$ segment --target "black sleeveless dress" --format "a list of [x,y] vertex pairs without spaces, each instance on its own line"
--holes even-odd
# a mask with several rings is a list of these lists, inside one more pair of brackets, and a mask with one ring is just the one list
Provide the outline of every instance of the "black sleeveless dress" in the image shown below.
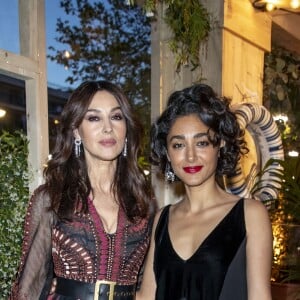
[[169,205],[164,208],[162,212],[156,229],[155,236],[154,271],[157,285],[156,296],[155,300],[247,300],[246,261],[246,234],[244,214],[244,200],[240,199],[222,220],[206,238],[192,256],[186,260],[181,259],[175,251],[172,246],[168,230]]

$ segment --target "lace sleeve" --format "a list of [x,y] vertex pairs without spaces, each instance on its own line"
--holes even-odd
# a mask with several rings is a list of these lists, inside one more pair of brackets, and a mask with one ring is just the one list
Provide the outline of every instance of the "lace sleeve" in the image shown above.
[[16,279],[12,287],[11,294],[9,298],[11,300],[28,300],[39,299],[41,295],[44,295],[50,287],[53,273],[51,246],[51,231],[54,220],[54,213],[48,209],[50,205],[49,198],[46,193],[39,188],[34,193],[30,200],[25,218],[21,260]]

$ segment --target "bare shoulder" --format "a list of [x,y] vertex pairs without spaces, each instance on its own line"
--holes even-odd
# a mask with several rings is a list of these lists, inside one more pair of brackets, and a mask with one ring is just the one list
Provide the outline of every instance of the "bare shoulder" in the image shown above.
[[252,226],[261,226],[259,225],[270,223],[270,220],[267,208],[265,206],[263,203],[257,200],[253,199],[245,199],[244,204],[245,202],[245,216],[247,225]]
[[249,214],[258,214],[256,213],[268,214],[268,213],[267,209],[263,203],[257,200],[249,198],[248,198],[244,200],[245,205],[245,209],[248,215]]

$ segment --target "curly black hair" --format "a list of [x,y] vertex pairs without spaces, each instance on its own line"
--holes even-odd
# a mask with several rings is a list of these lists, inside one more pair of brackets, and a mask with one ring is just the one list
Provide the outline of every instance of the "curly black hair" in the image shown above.
[[158,165],[162,173],[165,173],[166,166],[168,162],[167,157],[167,136],[172,126],[177,118],[193,114],[197,115],[202,122],[215,134],[208,136],[214,147],[219,146],[222,140],[225,144],[221,148],[216,171],[216,175],[229,175],[233,173],[238,161],[242,155],[248,152],[244,138],[244,131],[240,128],[235,115],[230,109],[230,99],[223,97],[218,97],[211,87],[205,84],[196,84],[179,91],[176,91],[170,95],[165,109],[158,119],[152,124],[151,133],[151,161],[154,165]]

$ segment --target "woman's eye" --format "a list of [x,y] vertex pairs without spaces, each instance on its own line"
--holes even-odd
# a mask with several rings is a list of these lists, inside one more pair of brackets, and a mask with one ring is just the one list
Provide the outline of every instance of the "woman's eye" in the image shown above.
[[93,115],[89,116],[88,115],[87,120],[91,122],[98,121],[101,119],[97,116],[91,116]]
[[112,120],[123,120],[123,115],[119,113],[117,114],[116,114],[112,116]]
[[197,145],[201,147],[206,147],[210,145],[210,142],[205,140],[206,141],[199,141],[198,140]]
[[179,149],[183,147],[183,144],[181,143],[174,143],[172,146],[172,148],[177,149]]

